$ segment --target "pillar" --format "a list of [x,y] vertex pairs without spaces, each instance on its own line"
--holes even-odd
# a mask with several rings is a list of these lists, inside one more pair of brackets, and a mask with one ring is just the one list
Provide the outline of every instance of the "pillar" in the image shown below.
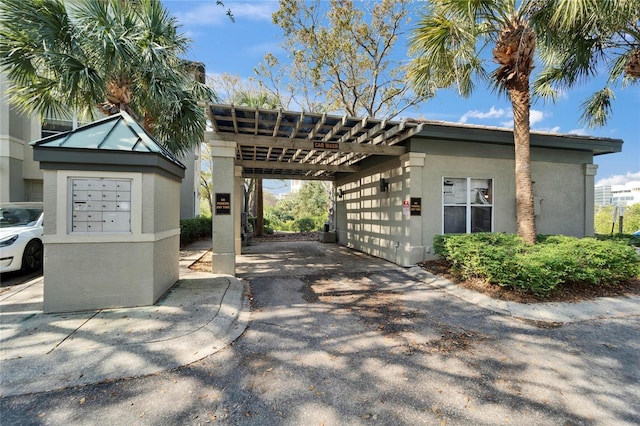
[[[403,166],[404,179],[408,185],[408,189],[405,193],[405,201],[409,201],[409,216],[404,218],[403,222],[408,232],[406,249],[402,256],[398,256],[398,263],[404,266],[414,265],[420,261],[424,260],[427,249],[423,240],[423,226],[425,218],[422,209],[424,201],[423,196],[423,171],[425,162],[426,154],[422,153],[409,152],[400,158]],[[417,206],[411,206],[411,200],[420,201],[420,212],[417,211]],[[416,214],[411,214],[411,209],[416,209]]]
[[255,229],[256,236],[261,237],[264,233],[264,220],[263,197],[263,178],[256,178],[255,181],[256,207],[257,205],[256,218],[256,231]]
[[584,199],[584,216],[585,220],[584,225],[584,236],[594,236],[594,206],[595,198],[594,194],[595,190],[595,177],[598,166],[594,164],[584,164],[584,171],[585,179],[584,183],[585,185],[584,192],[585,190]]
[[222,137],[214,132],[206,132],[206,138],[210,148],[212,159],[212,176],[216,177],[213,183],[214,199],[214,210],[212,214],[212,273],[221,274],[235,275],[236,240],[235,242],[236,225],[239,208],[235,193],[237,192],[236,183],[235,155],[236,151],[236,141],[222,140]]
[[244,183],[242,173],[243,168],[240,166],[235,166],[235,195],[234,197],[235,201],[233,205],[233,211],[232,213],[235,219],[234,237],[235,241],[234,247],[236,254],[240,254],[242,249],[242,213],[244,209]]

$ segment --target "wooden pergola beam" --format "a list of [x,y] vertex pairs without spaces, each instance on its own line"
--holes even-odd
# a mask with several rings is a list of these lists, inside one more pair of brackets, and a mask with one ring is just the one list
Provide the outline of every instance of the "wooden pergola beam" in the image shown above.
[[401,146],[377,145],[366,144],[346,142],[338,143],[325,143],[327,147],[334,146],[333,144],[337,144],[338,149],[324,148],[317,142],[312,141],[295,139],[273,138],[261,136],[241,135],[238,139],[238,145],[255,146],[260,146],[270,148],[284,148],[297,150],[316,151],[356,152],[374,155],[383,155],[398,156],[406,153],[406,148]]
[[321,170],[319,171],[337,172],[352,173],[361,171],[361,168],[357,166],[349,166],[343,165],[339,166],[335,165],[295,163],[289,163],[270,161],[248,160],[237,160],[236,165],[248,168],[257,169],[274,169],[289,170],[312,171]]

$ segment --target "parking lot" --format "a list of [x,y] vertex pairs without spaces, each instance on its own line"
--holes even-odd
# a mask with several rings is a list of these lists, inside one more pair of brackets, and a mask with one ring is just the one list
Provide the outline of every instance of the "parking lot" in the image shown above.
[[417,278],[398,266],[333,244],[300,242],[250,245],[238,259],[238,275],[252,286],[249,328],[230,346],[193,364],[156,374],[0,399],[0,409],[7,424],[231,424],[266,425],[453,424],[620,425],[640,423],[640,361],[640,317],[638,313],[567,322],[531,321],[487,309],[453,295],[442,287]]

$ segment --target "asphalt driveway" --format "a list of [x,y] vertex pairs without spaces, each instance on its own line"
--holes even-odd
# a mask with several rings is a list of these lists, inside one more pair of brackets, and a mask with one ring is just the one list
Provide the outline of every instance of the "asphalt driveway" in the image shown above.
[[451,424],[622,425],[640,424],[640,313],[619,317],[563,323],[522,320],[477,306],[417,279],[398,266],[336,245],[304,242],[251,245],[238,260],[239,276],[253,285],[250,327],[233,345],[196,363],[159,374],[48,392],[0,399],[1,424],[213,424],[270,425]]

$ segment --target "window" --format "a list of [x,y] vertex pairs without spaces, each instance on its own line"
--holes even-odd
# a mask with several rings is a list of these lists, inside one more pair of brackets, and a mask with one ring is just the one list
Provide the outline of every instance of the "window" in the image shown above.
[[493,232],[493,179],[465,178],[454,178],[444,177],[443,182],[443,233],[461,233],[484,232]]
[[[49,114],[42,120],[41,127],[41,137],[43,138],[58,134],[63,132],[67,132],[73,130],[82,125],[88,124],[88,122],[78,120],[78,115],[74,113],[69,117],[58,116],[57,114]],[[95,114],[98,118],[102,114]],[[100,110],[95,109],[95,113]]]

